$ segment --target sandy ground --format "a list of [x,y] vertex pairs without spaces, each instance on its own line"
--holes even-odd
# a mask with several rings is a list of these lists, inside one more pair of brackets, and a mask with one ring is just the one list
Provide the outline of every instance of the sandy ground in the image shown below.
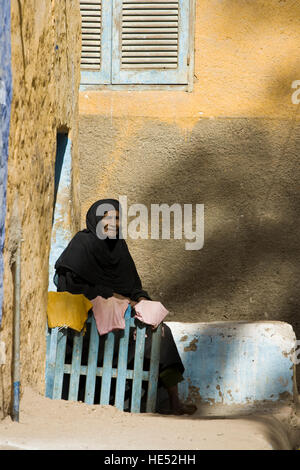
[[136,414],[121,412],[112,406],[88,405],[78,402],[48,399],[27,388],[23,394],[20,406],[20,419],[18,423],[7,417],[0,422],[0,450],[20,449],[29,450],[144,450],[251,450],[294,449],[300,441],[300,417],[289,407],[283,408],[276,414],[258,414],[229,418],[191,416],[171,416],[155,414]]

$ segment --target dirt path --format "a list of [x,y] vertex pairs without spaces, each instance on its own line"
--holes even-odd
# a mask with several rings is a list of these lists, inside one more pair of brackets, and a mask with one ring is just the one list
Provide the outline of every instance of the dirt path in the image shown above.
[[300,429],[300,419],[294,416],[290,409],[282,411],[280,416],[266,415],[253,415],[230,419],[203,418],[182,416],[178,417],[147,414],[134,414],[121,412],[111,406],[89,405],[82,403],[48,399],[27,388],[24,392],[21,402],[19,423],[13,422],[9,416],[0,422],[0,449],[24,449],[37,450],[71,449],[86,450],[94,449],[115,450],[136,450],[140,449],[165,450],[240,449],[244,450],[269,449],[292,449],[294,445],[288,437],[287,424],[290,429]]

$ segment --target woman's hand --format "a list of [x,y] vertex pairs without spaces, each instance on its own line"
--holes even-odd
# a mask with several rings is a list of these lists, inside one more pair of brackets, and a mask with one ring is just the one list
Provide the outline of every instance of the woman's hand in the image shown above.
[[124,299],[128,299],[129,301],[128,297],[126,297],[122,295],[117,293],[113,293],[113,297],[114,297],[118,299],[122,299],[120,300]]
[[[161,323],[158,324],[153,326],[152,327],[152,331],[155,331]],[[164,324],[162,324],[162,337],[164,337]]]
[[144,297],[141,297],[137,300],[139,301],[132,300],[130,300],[130,304],[132,308],[133,307],[140,301],[143,300],[150,300]]

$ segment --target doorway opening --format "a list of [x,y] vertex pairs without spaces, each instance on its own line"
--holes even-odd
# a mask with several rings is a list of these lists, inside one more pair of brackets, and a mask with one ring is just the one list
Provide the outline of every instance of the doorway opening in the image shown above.
[[71,144],[66,128],[57,132],[57,140],[55,166],[54,191],[53,207],[52,226],[51,243],[49,259],[49,274],[48,291],[56,291],[56,287],[53,281],[54,273],[54,266],[56,261],[69,242],[71,237],[70,217],[71,203],[71,183],[72,167]]

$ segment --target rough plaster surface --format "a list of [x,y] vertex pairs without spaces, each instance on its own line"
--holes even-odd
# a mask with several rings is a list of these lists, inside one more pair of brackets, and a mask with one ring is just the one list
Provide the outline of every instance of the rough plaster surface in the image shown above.
[[79,218],[79,177],[77,139],[77,127],[80,44],[80,19],[79,2],[72,0],[61,6],[61,2],[50,2],[46,0],[30,0],[22,1],[12,0],[11,8],[13,93],[10,131],[7,198],[6,235],[4,257],[5,261],[4,278],[4,298],[1,340],[5,342],[6,352],[6,364],[1,366],[0,392],[1,396],[0,407],[5,415],[10,409],[12,338],[13,290],[12,266],[16,241],[16,220],[21,220],[23,241],[22,245],[21,324],[21,385],[30,384],[42,393],[44,386],[46,308],[48,279],[48,264],[51,233],[52,212],[54,188],[54,170],[56,150],[56,133],[59,128],[69,129],[69,135],[72,140],[73,166],[72,190],[73,200],[73,221]]
[[299,79],[299,59],[298,46],[300,38],[300,4],[291,0],[242,0],[238,1],[226,0],[196,0],[194,89],[192,93],[155,91],[132,92],[123,91],[85,92],[81,94],[80,105],[81,111],[96,114],[104,114],[108,117],[125,116],[158,117],[162,121],[178,123],[183,130],[190,128],[198,121],[199,117],[274,117],[291,118],[293,114],[297,114],[297,106],[293,105],[291,98],[293,91],[291,85],[293,81]]

